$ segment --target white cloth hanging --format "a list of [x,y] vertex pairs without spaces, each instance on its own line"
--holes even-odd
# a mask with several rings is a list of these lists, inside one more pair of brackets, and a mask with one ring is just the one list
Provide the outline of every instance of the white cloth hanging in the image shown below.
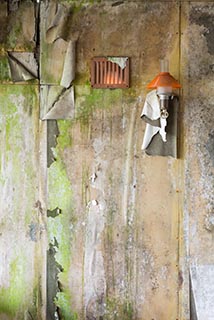
[[144,106],[141,114],[141,118],[142,118],[147,122],[144,137],[142,146],[142,150],[145,150],[149,145],[153,137],[154,136],[159,133],[161,136],[163,141],[166,142],[166,133],[165,129],[167,125],[167,123],[166,119],[161,118],[160,113],[160,102],[155,89],[147,94]]

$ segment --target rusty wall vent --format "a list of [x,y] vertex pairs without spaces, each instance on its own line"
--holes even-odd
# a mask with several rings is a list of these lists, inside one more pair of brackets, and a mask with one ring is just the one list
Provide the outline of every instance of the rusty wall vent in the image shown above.
[[93,57],[91,64],[91,86],[94,88],[129,88],[129,57]]

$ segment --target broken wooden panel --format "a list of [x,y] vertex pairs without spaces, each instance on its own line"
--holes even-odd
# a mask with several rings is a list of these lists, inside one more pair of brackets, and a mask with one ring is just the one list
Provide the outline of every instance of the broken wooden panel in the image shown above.
[[67,29],[66,23],[68,23],[69,15],[69,8],[62,4],[51,1],[53,2],[41,3],[41,29],[40,33],[41,43],[40,68],[40,73],[41,83],[44,84],[61,85],[67,88],[69,87],[74,79],[75,75],[75,67],[76,59],[75,55],[76,47],[76,39],[68,38]]
[[38,78],[38,68],[37,61],[36,61],[34,53],[26,52],[8,52],[8,59],[10,68],[11,78],[13,82],[21,82],[26,81],[33,80]]
[[73,119],[75,114],[74,95],[74,90],[73,86],[67,89],[64,88],[59,86],[55,86],[41,85],[40,88],[40,117],[42,120],[46,120],[69,119]]
[[29,0],[25,1],[21,1],[18,6],[15,6],[14,9],[8,12],[7,9],[7,5],[6,1],[2,1],[5,3],[1,3],[1,8],[0,23],[1,25],[0,48],[6,50],[14,50],[33,51],[35,48],[35,34],[36,30],[35,11],[35,6],[33,2]]
[[1,246],[0,251],[0,319],[14,319],[21,320],[32,317],[36,319],[40,312],[38,309],[41,305],[40,294],[42,286],[39,269],[43,258],[39,254],[40,242],[45,230],[42,208],[40,204],[39,189],[39,133],[39,123],[38,118],[39,114],[38,93],[36,86],[4,85],[0,85],[0,151],[1,156],[0,161],[0,188],[1,192],[0,205],[1,210],[0,223]]

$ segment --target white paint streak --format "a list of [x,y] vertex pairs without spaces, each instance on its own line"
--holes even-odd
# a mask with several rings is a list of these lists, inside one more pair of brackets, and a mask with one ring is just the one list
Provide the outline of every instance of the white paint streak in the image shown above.
[[85,304],[86,308],[92,300],[98,300],[105,295],[106,287],[105,275],[104,268],[104,261],[102,253],[102,244],[101,246],[102,238],[102,233],[104,229],[104,223],[105,223],[103,211],[97,202],[95,206],[92,202],[88,209],[88,218],[86,231],[85,254],[84,277]]

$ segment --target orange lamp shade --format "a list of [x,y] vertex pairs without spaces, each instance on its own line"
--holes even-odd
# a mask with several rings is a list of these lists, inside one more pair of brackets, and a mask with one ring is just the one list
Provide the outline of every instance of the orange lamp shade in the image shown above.
[[160,72],[147,86],[148,89],[153,89],[159,87],[168,87],[177,88],[181,88],[181,86],[179,82],[172,76],[171,76],[169,72]]

